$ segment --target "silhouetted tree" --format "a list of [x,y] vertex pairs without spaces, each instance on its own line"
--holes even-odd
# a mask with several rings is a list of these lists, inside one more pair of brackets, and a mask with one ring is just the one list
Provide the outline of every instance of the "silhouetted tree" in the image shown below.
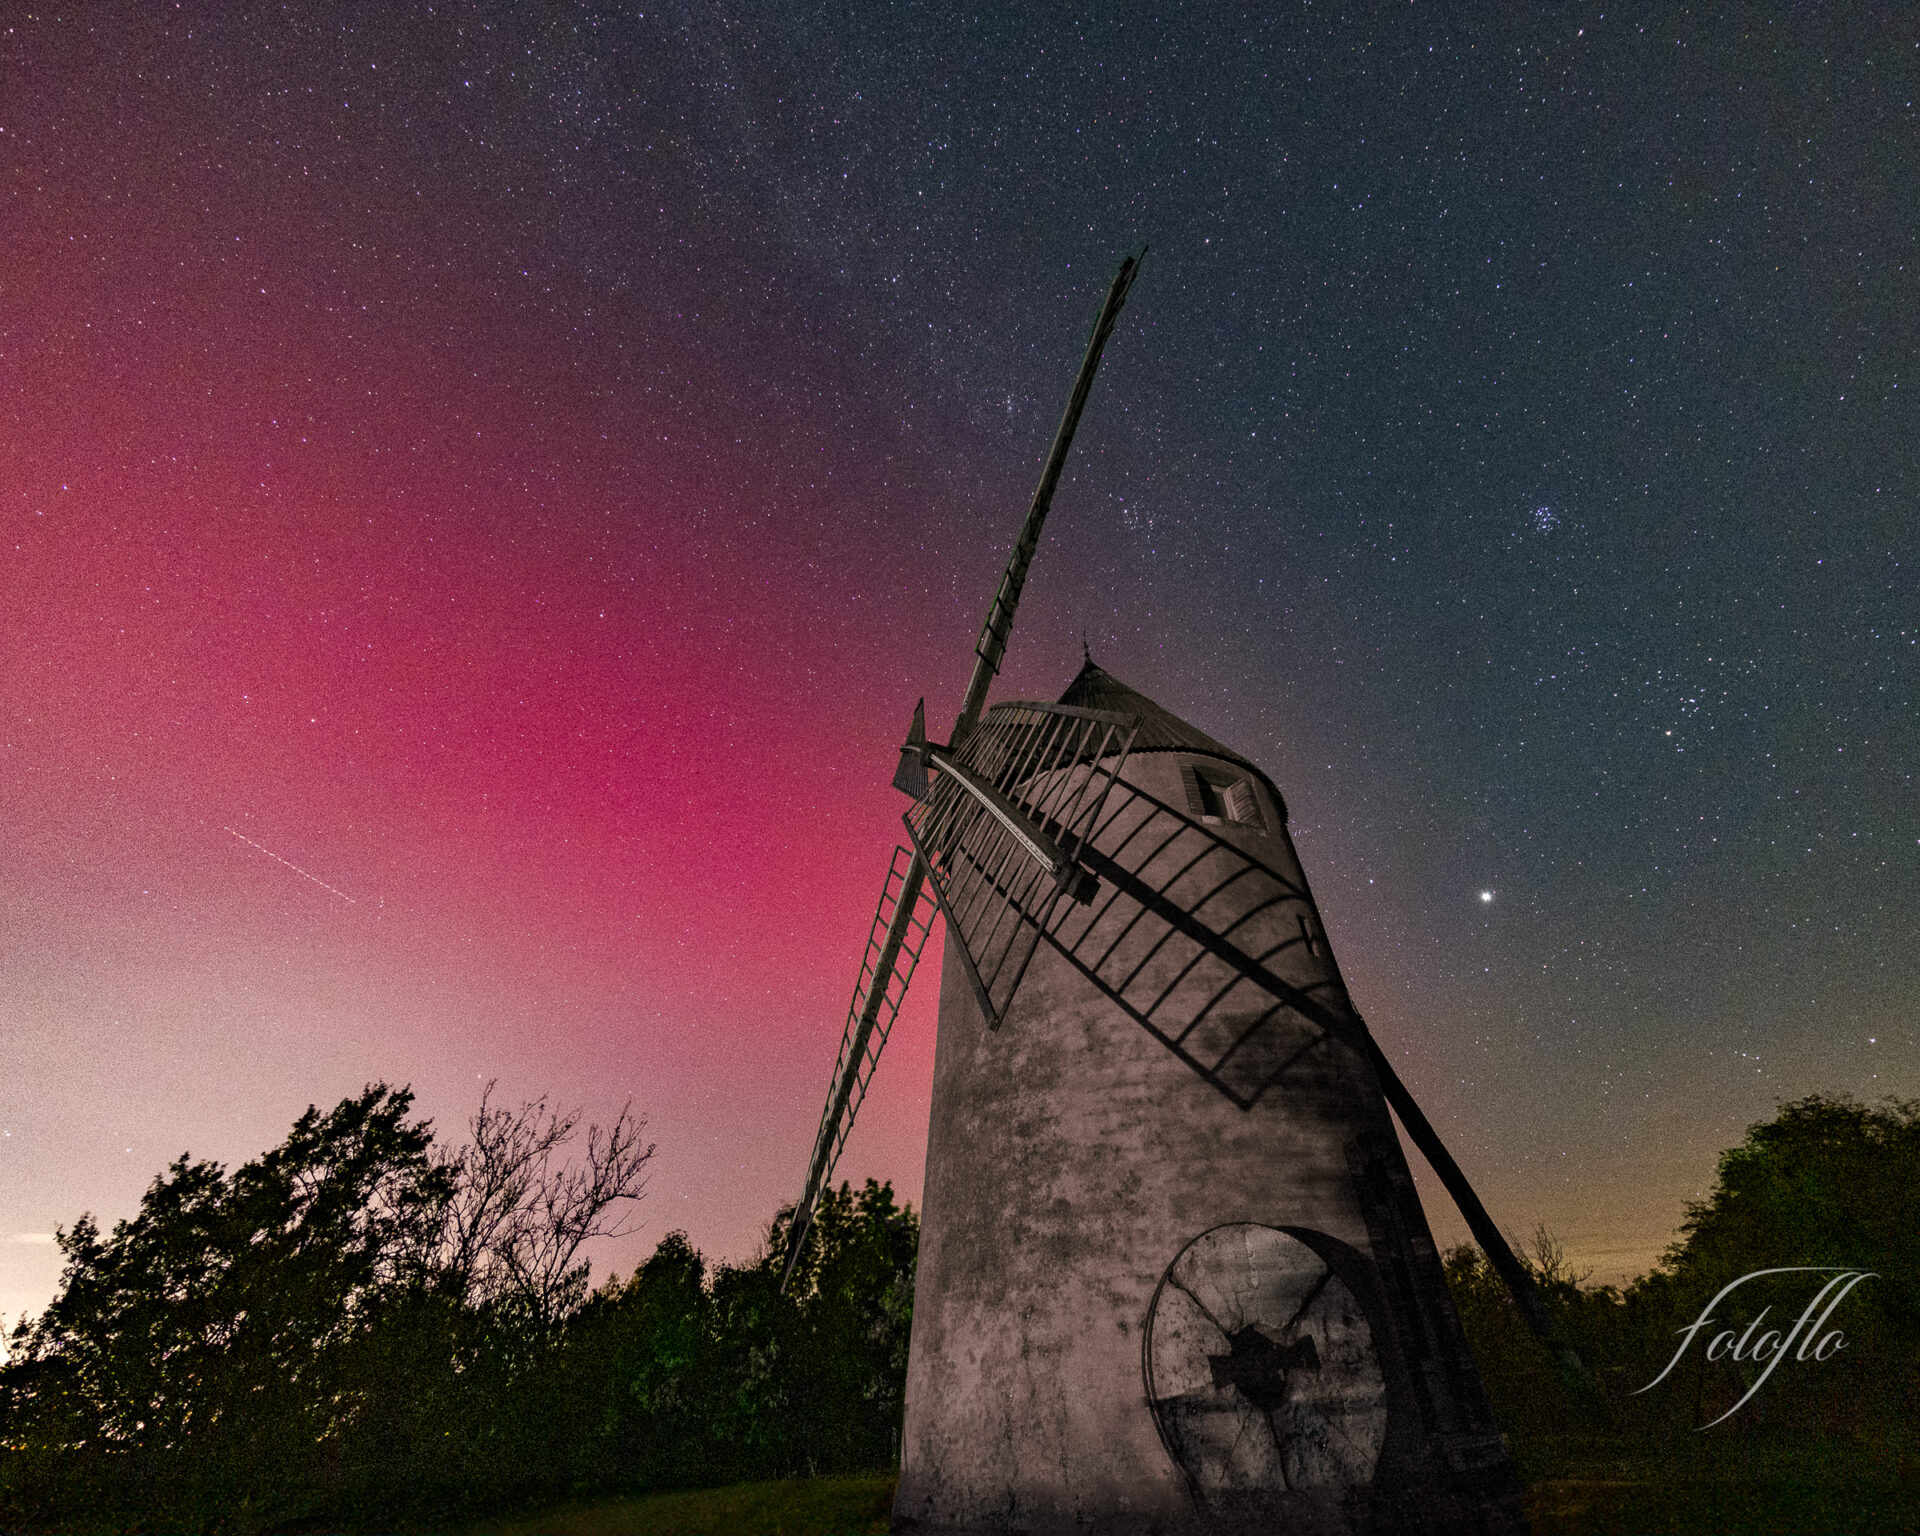
[[543,1097],[511,1110],[491,1103],[494,1084],[489,1082],[471,1124],[471,1139],[442,1166],[450,1193],[442,1212],[440,1271],[474,1305],[518,1310],[539,1327],[550,1327],[584,1298],[588,1269],[579,1252],[591,1238],[624,1235],[627,1229],[611,1214],[618,1205],[638,1199],[644,1187],[643,1171],[655,1148],[640,1141],[643,1124],[625,1109],[609,1130],[590,1126],[584,1164],[558,1157],[576,1135],[580,1114],[555,1115]]
[[440,1151],[406,1090],[375,1085],[324,1114],[309,1108],[283,1145],[231,1172],[183,1156],[150,1186],[137,1213],[104,1236],[89,1216],[59,1237],[66,1262],[57,1299],[14,1331],[0,1391],[0,1529],[210,1531],[389,1528],[402,1521],[447,1526],[479,1509],[573,1495],[879,1467],[893,1461],[901,1417],[918,1221],[885,1184],[826,1191],[793,1286],[781,1291],[789,1211],[778,1213],[758,1257],[711,1268],[682,1233],[669,1233],[631,1278],[586,1294],[585,1242],[617,1229],[620,1205],[637,1198],[651,1149],[631,1114],[586,1133],[583,1159],[566,1161],[579,1122],[536,1100],[509,1110],[485,1094],[464,1147]]
[[[789,1211],[778,1214],[759,1256],[742,1264],[708,1267],[682,1234],[670,1233],[629,1281],[601,1288],[569,1322],[564,1372],[581,1426],[574,1453],[581,1476],[602,1486],[662,1487],[887,1466],[895,1453],[902,1404],[918,1224],[912,1210],[896,1203],[890,1186],[871,1181],[856,1195],[847,1184],[825,1193],[795,1284],[781,1292]],[[590,1424],[581,1404],[598,1404]]]
[[1879,1271],[1870,1291],[1883,1311],[1920,1330],[1920,1149],[1920,1101],[1886,1100],[1876,1108],[1844,1096],[1815,1095],[1781,1105],[1776,1119],[1750,1127],[1744,1142],[1720,1155],[1717,1184],[1706,1200],[1689,1205],[1680,1238],[1668,1250],[1661,1265],[1686,1289],[1714,1288],[1744,1273],[1778,1264],[1834,1265]]
[[309,1108],[284,1144],[229,1176],[216,1164],[180,1159],[147,1190],[138,1213],[104,1238],[89,1216],[59,1237],[65,1260],[59,1295],[39,1318],[14,1330],[6,1407],[11,1434],[25,1432],[76,1473],[98,1481],[101,1496],[142,1497],[159,1521],[191,1527],[217,1522],[269,1525],[305,1513],[329,1455],[359,1408],[366,1385],[355,1360],[397,1299],[432,1284],[439,1223],[451,1186],[430,1155],[430,1130],[406,1118],[410,1095],[378,1085],[323,1115]]
[[324,1115],[310,1107],[281,1146],[232,1172],[182,1156],[148,1188],[137,1214],[104,1237],[89,1216],[58,1236],[65,1261],[59,1292],[44,1314],[15,1328],[0,1386],[0,1521],[18,1525],[250,1530],[316,1521],[381,1523],[398,1512],[542,1485],[527,1420],[499,1411],[539,1380],[559,1320],[585,1286],[578,1250],[618,1201],[635,1199],[647,1155],[631,1115],[590,1136],[584,1169],[555,1163],[577,1122],[529,1104],[516,1113],[481,1107],[472,1148],[449,1159],[436,1155],[429,1124],[409,1118],[411,1093],[376,1084]]
[[[799,1325],[796,1349],[796,1419],[806,1426],[807,1455],[814,1464],[839,1470],[891,1464],[902,1414],[918,1233],[917,1217],[895,1204],[891,1187],[870,1180],[856,1197],[846,1184],[822,1196],[795,1285]],[[783,1258],[783,1246],[771,1250]]]
[[[1631,1422],[1669,1437],[1707,1422],[1739,1400],[1757,1373],[1750,1363],[1704,1358],[1709,1335],[1696,1339],[1681,1367],[1652,1395],[1635,1395],[1671,1361],[1684,1329],[1726,1284],[1762,1270],[1794,1265],[1847,1267],[1875,1272],[1845,1303],[1846,1351],[1758,1395],[1723,1436],[1779,1424],[1797,1432],[1853,1433],[1905,1424],[1920,1404],[1920,1103],[1891,1100],[1869,1107],[1845,1096],[1813,1095],[1781,1105],[1775,1119],[1751,1126],[1742,1142],[1720,1155],[1717,1181],[1707,1198],[1689,1206],[1679,1235],[1656,1267],[1624,1290],[1584,1287],[1550,1236],[1539,1233],[1527,1261],[1557,1319]],[[1462,1246],[1445,1256],[1446,1277],[1500,1420],[1511,1431],[1566,1425],[1582,1417],[1553,1377],[1550,1361],[1521,1326],[1503,1286],[1477,1249]],[[1721,1315],[1751,1319],[1765,1306],[1791,1323],[1819,1286],[1801,1275],[1751,1281]]]

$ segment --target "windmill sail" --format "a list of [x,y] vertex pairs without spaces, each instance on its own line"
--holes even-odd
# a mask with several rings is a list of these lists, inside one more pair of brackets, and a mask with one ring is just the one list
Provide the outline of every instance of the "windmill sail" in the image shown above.
[[1211,834],[1198,816],[1136,792],[1116,798],[1101,825],[1099,844],[1082,855],[1103,883],[1096,902],[1055,912],[1046,933],[1071,967],[1238,1108],[1248,1110],[1330,1036],[1358,1044],[1361,1037],[1337,974],[1329,970],[1304,984],[1281,979],[1282,961],[1295,949],[1318,953],[1325,944],[1305,892],[1248,849]]
[[1138,722],[1127,715],[1060,705],[1008,703],[993,707],[956,753],[931,749],[940,772],[928,795],[904,817],[916,851],[925,860],[950,932],[960,940],[959,955],[991,1028],[997,1028],[1061,896],[1083,904],[1096,896],[1099,884],[1080,863],[1131,746]]
[[[789,1251],[783,1289],[790,1282],[810,1225],[814,1206],[844,1142],[887,1033],[877,1021],[884,1010],[889,1028],[927,932],[920,916],[928,866],[918,854],[909,858],[897,889],[893,883],[901,858],[897,855],[880,908],[873,933],[880,935],[877,955],[872,940],[810,1162],[806,1185],[789,1227]],[[961,746],[977,725],[1013,623],[1018,601],[1103,351],[1145,251],[1123,259],[1103,303],[1033,497],[1003,576],[989,607],[969,684],[951,736]],[[927,791],[925,767],[935,754],[917,750],[925,742],[923,710],[916,710],[914,735],[902,757],[895,784],[917,798]],[[868,974],[889,978],[883,986],[871,987]],[[898,995],[891,982],[900,977]]]
[[904,848],[896,848],[883,888],[850,1007],[829,1095],[816,1136],[803,1197],[795,1210],[789,1236],[789,1257],[783,1285],[791,1278],[820,1191],[827,1183],[847,1138],[931,928],[935,908],[914,868],[916,857]]
[[1123,259],[1105,299],[1036,490],[1003,576],[990,605],[976,649],[975,665],[953,735],[955,747],[961,743],[980,716],[991,681],[998,672],[1030,565],[1039,545],[1041,533],[1105,345],[1115,325],[1145,252],[1144,247],[1139,255]]

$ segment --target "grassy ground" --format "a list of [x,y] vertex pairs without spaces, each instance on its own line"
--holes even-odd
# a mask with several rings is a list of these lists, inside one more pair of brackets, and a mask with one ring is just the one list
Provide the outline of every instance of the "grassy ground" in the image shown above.
[[[1705,1458],[1678,1465],[1630,1442],[1591,1437],[1519,1447],[1527,1482],[1527,1514],[1535,1536],[1853,1536],[1920,1536],[1920,1483],[1887,1464],[1871,1482],[1824,1466],[1762,1465]],[[874,1475],[753,1484],[582,1504],[481,1528],[480,1536],[841,1536],[885,1532],[896,1477]]]
[[1584,1480],[1542,1480],[1528,1488],[1527,1513],[1534,1536],[1750,1536],[1858,1536],[1907,1536],[1920,1531],[1920,1501],[1913,1490],[1890,1485],[1814,1484],[1773,1480],[1752,1484],[1701,1481],[1670,1484]]
[[1518,1438],[1511,1443],[1527,1492],[1527,1514],[1535,1536],[1847,1536],[1851,1533],[1920,1536],[1920,1472],[1910,1447],[1798,1440],[1788,1436],[1688,1441],[1629,1434]]
[[563,1507],[511,1522],[485,1526],[475,1536],[855,1536],[886,1531],[897,1476],[888,1473],[747,1484],[712,1490],[689,1490]]
[[1784,1536],[1852,1536],[1856,1533],[1899,1536],[1920,1532],[1920,1491],[1891,1482],[1812,1482],[1774,1477],[1751,1482],[1699,1478],[1652,1482],[1627,1479],[1543,1479],[1528,1485],[1526,1508],[1534,1536]]

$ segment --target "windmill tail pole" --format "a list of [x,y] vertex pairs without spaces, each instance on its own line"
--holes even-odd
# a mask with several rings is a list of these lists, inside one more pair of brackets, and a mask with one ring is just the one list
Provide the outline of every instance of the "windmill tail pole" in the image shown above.
[[1410,1136],[1455,1201],[1478,1244],[1509,1289],[1527,1326],[1550,1350],[1563,1377],[1577,1392],[1606,1407],[1595,1378],[1554,1322],[1535,1281],[1510,1248],[1458,1166],[1419,1107],[1369,1033],[1363,1033],[1368,1053],[1386,1098]]
[[873,979],[832,1094],[810,1162],[803,1194],[795,1209],[789,1231],[787,1261],[780,1288],[783,1294],[790,1284],[810,1231],[816,1202],[832,1166],[843,1120],[857,1085],[862,1064],[915,911],[927,872],[925,862],[916,855],[908,870],[873,971]]
[[1105,346],[1145,253],[1145,248],[1122,261],[1097,318],[1082,363],[1012,555],[993,598],[976,650],[976,664],[950,741],[955,751],[979,719],[993,678],[998,672],[1026,576],[1038,545],[1045,520]]

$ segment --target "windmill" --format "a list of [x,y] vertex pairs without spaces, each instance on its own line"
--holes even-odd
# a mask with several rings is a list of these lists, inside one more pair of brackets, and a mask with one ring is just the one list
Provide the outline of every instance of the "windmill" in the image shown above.
[[1387,1107],[1391,1103],[1544,1337],[1546,1316],[1531,1283],[1355,1012],[1291,841],[1281,792],[1259,767],[1118,681],[1090,659],[1058,703],[985,703],[1074,433],[1140,258],[1126,258],[1108,291],[1009,563],[987,611],[970,683],[948,743],[933,742],[917,706],[893,781],[912,800],[874,920],[789,1239],[788,1282],[937,915],[946,936],[896,1531],[1238,1530],[1496,1532],[1523,1530],[1517,1483],[1467,1349]]

